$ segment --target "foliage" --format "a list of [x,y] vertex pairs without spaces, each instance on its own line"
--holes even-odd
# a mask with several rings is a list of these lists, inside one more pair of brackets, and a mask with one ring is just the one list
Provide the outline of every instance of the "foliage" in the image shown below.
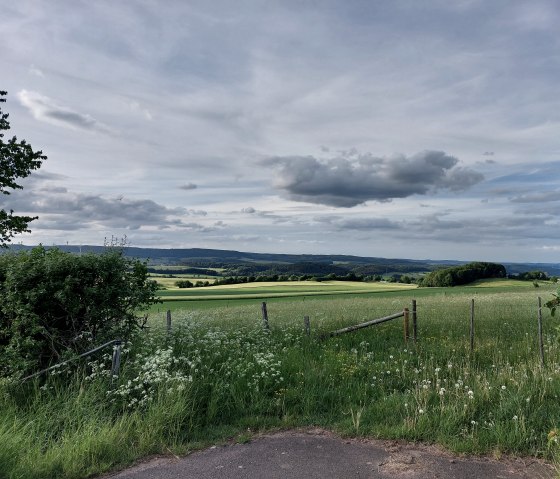
[[179,280],[175,282],[175,285],[179,288],[191,288],[194,286],[192,282],[188,280]]
[[[10,129],[10,124],[8,121],[9,114],[5,113],[0,108],[0,194],[9,195],[12,190],[23,188],[17,181],[18,178],[25,178],[34,170],[38,169],[46,158],[41,151],[34,151],[31,146],[24,140],[18,141],[15,135],[6,142],[2,132]],[[7,242],[16,234],[24,232],[28,232],[28,223],[37,218],[36,217],[26,216],[18,216],[13,214],[13,210],[7,211],[0,208],[0,246],[5,247]],[[4,96],[8,93],[4,91],[0,91],[0,103],[5,102]]]
[[535,270],[537,271],[522,272],[516,275],[509,275],[508,278],[526,281],[544,280],[543,281],[551,280],[550,279],[546,272]]
[[46,249],[41,246],[27,252],[9,253],[0,256],[0,376],[19,375],[36,370],[73,353],[81,353],[105,341],[119,338],[127,340],[142,322],[135,314],[157,301],[155,297],[156,284],[149,280],[146,265],[140,261],[126,258],[120,248],[108,248],[105,253],[76,255],[55,249]]
[[560,306],[560,288],[556,293],[552,293],[553,297],[554,298],[550,300],[545,303],[545,307],[549,308],[552,316],[554,316],[557,308]]
[[473,262],[464,265],[440,269],[427,274],[421,281],[421,286],[432,287],[448,287],[466,284],[473,282],[480,279],[495,278],[506,278],[506,271],[504,266],[500,264],[484,262]]

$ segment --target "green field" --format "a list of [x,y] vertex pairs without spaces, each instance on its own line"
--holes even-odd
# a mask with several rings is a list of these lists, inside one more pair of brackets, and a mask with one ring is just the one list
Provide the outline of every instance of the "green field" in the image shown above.
[[301,282],[259,282],[198,288],[181,289],[177,288],[159,291],[160,297],[166,301],[177,300],[182,301],[208,299],[237,299],[302,296],[325,295],[356,294],[409,290],[417,287],[412,285],[393,283],[373,283],[334,281],[317,282],[313,281],[303,281]]
[[[346,435],[438,443],[456,453],[529,455],[555,461],[560,460],[560,361],[559,320],[543,309],[545,366],[540,363],[537,335],[537,295],[547,301],[556,287],[543,282],[538,289],[530,283],[493,281],[457,288],[429,288],[358,292],[363,283],[340,285],[316,284],[312,287],[334,290],[284,290],[293,283],[279,284],[282,295],[303,292],[305,296],[267,298],[270,332],[263,331],[260,304],[264,298],[245,298],[246,290],[257,290],[265,296],[274,293],[274,284],[220,287],[227,300],[207,296],[201,299],[165,303],[150,313],[149,328],[124,349],[122,374],[112,388],[107,377],[110,355],[99,358],[86,369],[49,377],[46,383],[19,385],[0,384],[0,469],[6,478],[81,478],[124,465],[148,454],[181,454],[207,444],[232,440],[245,441],[257,431],[302,426],[321,426]],[[325,332],[411,308],[412,298],[418,302],[418,343],[404,342],[402,318],[326,341],[319,339]],[[469,328],[471,299],[475,300],[474,352],[470,352]],[[182,306],[174,310],[171,336],[165,333],[165,305]],[[304,335],[303,316],[311,317],[311,337]],[[315,291],[325,296],[309,295]]]
[[326,300],[335,299],[343,296],[357,298],[372,295],[377,298],[380,294],[394,296],[411,296],[420,297],[436,295],[448,296],[462,294],[475,295],[482,294],[484,290],[490,288],[495,292],[505,292],[521,290],[545,293],[554,289],[555,285],[545,282],[541,282],[541,289],[536,289],[531,282],[504,279],[506,280],[485,280],[476,282],[471,285],[451,288],[418,288],[413,284],[406,284],[382,282],[367,283],[361,282],[329,281],[319,282],[313,281],[291,282],[260,282],[231,285],[224,285],[202,288],[181,289],[173,287],[157,292],[162,302],[151,307],[152,312],[163,311],[167,309],[173,310],[190,309],[206,309],[228,305],[252,304],[258,301],[276,302],[281,301],[305,301],[313,297],[320,297]]

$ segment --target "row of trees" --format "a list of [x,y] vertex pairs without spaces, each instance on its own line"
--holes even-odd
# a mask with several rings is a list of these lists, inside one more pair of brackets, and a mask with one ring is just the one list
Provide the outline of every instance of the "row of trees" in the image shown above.
[[542,271],[532,271],[528,272],[524,272],[517,274],[512,274],[508,275],[508,278],[513,279],[525,281],[551,281],[555,283],[558,282],[558,276],[553,276],[549,277],[547,273]]

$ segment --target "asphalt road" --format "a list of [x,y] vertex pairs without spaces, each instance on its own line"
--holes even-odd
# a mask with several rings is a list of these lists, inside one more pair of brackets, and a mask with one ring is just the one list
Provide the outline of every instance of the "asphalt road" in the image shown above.
[[317,479],[339,479],[343,478],[364,479],[480,479],[484,478],[499,479],[551,479],[557,476],[551,466],[532,459],[508,459],[499,461],[487,458],[470,458],[453,456],[434,446],[408,445],[393,442],[370,440],[346,440],[321,430],[291,431],[260,436],[248,443],[213,447],[193,453],[183,458],[156,458],[115,474],[104,477],[114,479],[283,479],[294,478]]

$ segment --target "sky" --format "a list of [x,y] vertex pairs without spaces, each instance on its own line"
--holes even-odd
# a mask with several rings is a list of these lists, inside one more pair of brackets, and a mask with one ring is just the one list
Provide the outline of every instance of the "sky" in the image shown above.
[[0,208],[40,217],[13,241],[28,244],[103,244],[105,238],[126,236],[130,246],[172,248],[199,247],[270,253],[343,254],[397,258],[560,263],[560,3],[556,0],[392,0],[162,1],[0,0],[0,90],[9,91],[1,110],[10,114],[11,134],[26,140],[49,157],[39,170],[20,182],[23,188],[0,198]]

